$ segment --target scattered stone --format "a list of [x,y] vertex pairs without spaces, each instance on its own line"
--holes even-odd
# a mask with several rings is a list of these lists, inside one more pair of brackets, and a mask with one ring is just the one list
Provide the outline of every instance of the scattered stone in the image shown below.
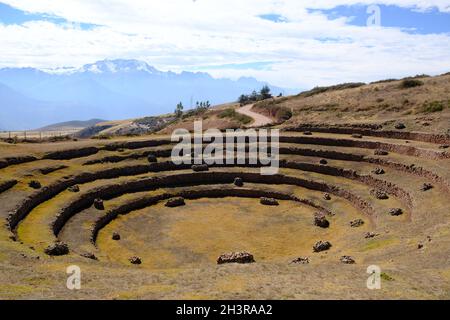
[[326,159],[322,159],[318,162],[322,165],[324,165],[328,164],[328,161]]
[[279,204],[279,203],[276,199],[263,197],[260,199],[260,203],[263,205],[272,206],[278,206]]
[[359,139],[363,138],[362,134],[358,134],[356,133],[351,135],[353,136],[351,137]]
[[400,208],[393,208],[389,210],[389,214],[392,216],[399,216],[403,214],[403,210]]
[[78,185],[75,185],[70,187],[68,189],[69,192],[77,193],[80,192],[80,189]]
[[375,175],[380,175],[385,174],[385,170],[382,168],[377,168],[373,170],[372,173],[377,174]]
[[431,125],[431,124],[427,122],[423,122],[425,123],[422,123],[422,127],[423,126],[427,127]]
[[301,257],[297,258],[291,261],[291,264],[308,264],[310,263],[310,259],[307,257]]
[[313,251],[316,252],[320,252],[328,250],[332,247],[331,243],[327,241],[318,241],[313,247]]
[[312,132],[310,131],[305,131],[304,130],[303,135],[311,136],[312,134]]
[[220,264],[233,263],[246,264],[255,262],[254,257],[253,255],[247,252],[232,252],[234,253],[230,253],[222,254],[217,260],[217,264],[222,265]]
[[40,189],[42,187],[40,182],[35,180],[33,180],[29,182],[29,187],[33,188],[34,189]]
[[355,219],[357,220],[354,220],[350,222],[350,226],[354,228],[360,227],[365,224],[364,220],[360,219]]
[[440,148],[438,149],[446,149],[450,148],[450,146],[448,145],[442,145],[438,147]]
[[209,169],[208,165],[204,164],[200,165],[192,165],[192,167],[191,167],[194,172],[202,172],[209,171]]
[[419,242],[418,247],[419,251],[420,249],[424,248],[424,244],[420,243]]
[[326,192],[323,196],[324,199],[328,201],[331,200],[331,195],[327,193]]
[[395,126],[395,129],[402,130],[406,128],[405,124],[401,123],[397,123]]
[[420,190],[425,192],[426,191],[433,189],[433,185],[428,183],[424,183],[421,188]]
[[385,156],[389,154],[389,152],[382,150],[378,149],[374,151],[374,155],[381,156]]
[[95,260],[97,261],[99,259],[92,253],[84,253],[79,256],[81,256],[88,259]]
[[46,248],[45,251],[46,254],[52,256],[58,256],[67,255],[69,252],[69,248],[67,244],[62,242],[58,242],[56,243],[51,245]]
[[119,233],[115,232],[112,234],[112,240],[113,240],[117,241],[121,239],[121,237]]
[[328,228],[330,225],[329,221],[326,218],[325,214],[323,213],[315,213],[314,218],[314,225],[323,228]]
[[389,199],[389,197],[386,192],[385,192],[381,190],[374,190],[376,189],[370,191],[370,192],[376,199],[383,200]]
[[180,197],[176,197],[176,198],[169,199],[165,205],[167,207],[172,208],[176,207],[183,206],[185,205],[185,201],[184,198]]
[[94,202],[94,207],[98,210],[104,210],[104,203],[102,199],[95,199]]
[[156,163],[157,161],[157,157],[153,154],[149,154],[147,157],[148,162],[151,163]]
[[142,264],[142,261],[140,257],[134,256],[129,259],[129,260],[131,264],[138,265]]
[[238,177],[234,179],[234,185],[238,187],[243,187],[244,183],[243,184],[243,179],[239,177]]
[[354,264],[356,263],[354,259],[350,256],[342,256],[340,259],[341,262],[345,264]]
[[367,232],[364,237],[367,239],[373,238],[379,235],[373,232]]

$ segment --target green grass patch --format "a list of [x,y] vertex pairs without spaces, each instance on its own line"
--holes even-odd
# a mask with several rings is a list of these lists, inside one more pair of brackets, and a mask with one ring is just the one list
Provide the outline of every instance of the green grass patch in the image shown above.
[[443,111],[446,107],[450,107],[450,100],[446,102],[446,103],[442,101],[435,101],[423,104],[422,111],[424,113],[432,113],[439,112]]
[[380,276],[382,277],[380,278],[386,281],[394,281],[395,279],[386,273],[384,272],[382,272]]

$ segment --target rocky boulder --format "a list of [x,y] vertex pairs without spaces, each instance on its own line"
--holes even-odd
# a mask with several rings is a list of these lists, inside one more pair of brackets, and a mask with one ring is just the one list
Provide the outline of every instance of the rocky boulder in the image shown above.
[[382,168],[377,168],[373,170],[372,173],[378,175],[380,175],[385,174],[385,170]]
[[235,263],[244,264],[253,263],[255,262],[254,257],[253,255],[247,252],[234,252],[230,253],[222,254],[217,260],[217,264],[222,265],[220,264]]
[[429,190],[433,189],[433,185],[428,183],[424,183],[421,188],[420,190],[424,192]]
[[324,199],[328,201],[331,200],[331,195],[327,193],[326,192],[323,196]]
[[151,163],[156,163],[157,161],[157,157],[153,154],[149,154],[147,157],[148,162]]
[[370,191],[371,195],[375,197],[376,199],[383,200],[389,199],[389,197],[386,192],[385,192],[381,190],[375,190],[375,189]]
[[121,239],[121,237],[119,233],[115,232],[112,234],[112,240],[113,240],[117,241]]
[[78,185],[75,185],[70,187],[68,189],[69,192],[77,193],[80,192],[80,189]]
[[98,210],[104,210],[104,203],[102,199],[95,199],[94,202],[94,207]]
[[56,243],[51,245],[46,248],[44,252],[48,255],[53,256],[58,256],[67,255],[69,252],[69,248],[67,244],[62,242],[58,242]]
[[291,261],[291,264],[308,264],[310,263],[310,259],[307,257],[301,257],[297,258]]
[[134,256],[130,258],[129,259],[130,263],[135,265],[139,265],[142,264],[142,261],[140,257]]
[[332,247],[331,243],[327,241],[318,241],[313,247],[313,251],[316,252],[320,252],[328,250]]
[[182,206],[186,205],[185,204],[185,202],[184,198],[180,197],[176,197],[176,198],[169,199],[166,203],[165,206],[171,208]]
[[263,205],[272,206],[278,206],[279,204],[279,203],[276,199],[263,197],[260,199],[260,203]]
[[317,212],[319,213],[315,213],[314,218],[314,225],[323,228],[328,228],[330,225],[329,221],[326,219],[326,215],[323,213]]
[[40,182],[35,180],[31,180],[33,181],[30,181],[28,185],[30,185],[28,186],[34,189],[40,189],[42,187]]
[[244,183],[243,184],[243,179],[239,177],[238,177],[234,179],[234,185],[238,187],[243,187]]
[[392,216],[399,216],[403,214],[403,210],[400,208],[393,208],[389,210],[389,214]]
[[350,225],[351,227],[356,228],[361,226],[364,225],[364,220],[360,219],[357,219],[352,221],[351,220]]

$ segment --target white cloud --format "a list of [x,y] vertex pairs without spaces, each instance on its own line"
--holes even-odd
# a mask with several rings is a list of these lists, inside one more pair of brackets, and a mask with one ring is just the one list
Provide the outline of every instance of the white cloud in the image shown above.
[[[371,0],[324,0],[320,1],[274,0],[169,0],[162,1],[131,0],[67,0],[63,1],[43,0],[2,0],[2,2],[27,12],[52,14],[74,22],[94,24],[101,26],[86,30],[71,24],[63,25],[40,21],[30,22],[20,25],[0,25],[0,66],[32,66],[45,68],[67,66],[77,66],[106,58],[132,58],[141,59],[163,70],[171,69],[177,71],[203,68],[217,77],[229,77],[252,76],[282,86],[302,88],[345,81],[363,81],[421,73],[437,73],[450,70],[450,34],[432,35],[409,34],[393,28],[370,28],[347,25],[345,19],[329,20],[323,14],[309,13],[308,8],[323,9],[348,4],[372,4]],[[423,10],[435,7],[444,12],[450,12],[450,1],[436,0],[382,0],[376,2]],[[271,68],[262,70],[243,70],[216,68],[207,69],[212,65],[237,64],[257,61],[277,61]],[[268,13],[278,14],[287,18],[289,23],[275,23],[256,17]]]

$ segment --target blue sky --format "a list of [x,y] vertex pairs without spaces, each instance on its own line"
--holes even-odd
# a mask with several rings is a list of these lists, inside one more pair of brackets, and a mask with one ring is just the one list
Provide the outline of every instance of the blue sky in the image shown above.
[[302,88],[348,81],[369,81],[424,73],[437,74],[450,71],[450,0],[382,0],[375,3],[380,13],[380,26],[368,26],[367,21],[370,16],[366,9],[373,4],[372,0],[325,0],[317,1],[287,0],[169,0],[165,1],[117,0],[113,2],[96,0],[0,0],[0,67],[34,67],[46,70],[56,68],[77,67],[100,60],[121,58],[142,60],[162,70],[207,72],[216,77],[236,78],[250,76],[284,87]]
[[[446,33],[450,33],[450,12],[441,12],[434,7],[424,11],[419,11],[412,8],[403,8],[391,5],[380,5],[381,15],[381,25],[384,27],[400,28],[409,32],[424,34]],[[367,6],[361,5],[355,5],[351,6],[339,6],[333,9],[319,10],[310,10],[313,12],[320,12],[326,14],[330,19],[334,19],[343,17],[350,18],[349,24],[357,26],[365,26],[367,23]]]

